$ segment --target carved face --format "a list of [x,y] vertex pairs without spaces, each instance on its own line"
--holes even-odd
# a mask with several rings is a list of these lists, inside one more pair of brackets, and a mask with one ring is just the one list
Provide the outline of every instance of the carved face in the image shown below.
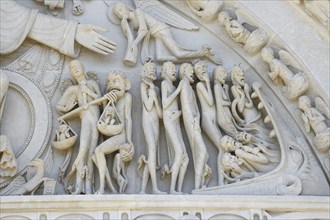
[[108,81],[107,90],[109,93],[110,91],[115,92],[115,93],[117,97],[118,98],[122,97],[125,93],[126,89],[126,81],[121,74],[115,73],[110,73],[108,77],[109,83]]
[[245,132],[240,132],[236,135],[236,139],[246,143],[250,143],[252,140],[252,135]]
[[238,162],[238,158],[236,156],[232,155],[229,153],[224,153],[221,160],[222,163],[224,167],[225,172],[226,171],[230,171],[235,170],[235,165],[239,164]]
[[169,62],[167,62],[163,64],[162,73],[162,75],[166,76],[165,75],[169,77],[169,78],[172,82],[176,81],[176,67],[173,63]]
[[223,67],[219,66],[220,67],[216,67],[214,70],[214,74],[215,80],[222,84],[226,84],[225,83],[227,77],[227,73],[225,69]]
[[198,79],[203,82],[207,80],[208,80],[207,68],[205,64],[201,63],[196,63],[194,67],[195,73]]
[[157,79],[156,72],[156,65],[153,63],[148,63],[144,65],[144,70],[142,72],[142,77],[146,79],[149,79],[153,81]]
[[301,96],[298,101],[298,106],[301,110],[305,110],[311,108],[312,105],[311,102],[310,98],[306,96]]
[[268,47],[266,47],[262,49],[261,52],[262,59],[266,62],[270,63],[274,57],[274,51],[270,48]]
[[183,72],[184,76],[186,76],[188,78],[190,83],[193,83],[194,81],[194,71],[192,65],[188,64],[190,65],[185,65],[184,70],[183,68],[184,74]]
[[63,125],[60,125],[58,129],[59,131],[59,132],[63,133],[64,132],[68,129],[68,126],[65,124],[61,124]]
[[80,82],[80,81],[85,79],[84,71],[84,67],[83,66],[78,60],[73,60],[75,61],[71,61],[69,65],[69,69],[71,74],[73,78],[79,82]]
[[221,140],[221,145],[224,150],[224,151],[229,152],[233,152],[238,149],[242,147],[242,143],[239,142],[234,140],[232,137],[225,135],[227,136],[224,136]]
[[119,19],[123,19],[124,17],[127,18],[129,17],[129,13],[130,11],[126,4],[122,3],[116,3],[113,10],[114,10],[114,12]]
[[232,75],[232,80],[235,85],[235,83],[243,87],[246,83],[246,81],[243,70],[239,67],[235,66],[237,67],[234,67],[231,73]]

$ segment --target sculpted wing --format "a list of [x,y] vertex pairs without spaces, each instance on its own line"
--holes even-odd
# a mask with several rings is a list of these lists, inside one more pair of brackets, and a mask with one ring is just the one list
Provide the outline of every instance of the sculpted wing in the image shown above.
[[133,0],[134,3],[136,7],[142,10],[148,14],[156,19],[169,25],[180,29],[187,30],[197,30],[200,28],[194,24],[166,6],[164,4],[157,0]]
[[330,119],[330,109],[326,102],[322,99],[320,97],[316,97],[315,100],[315,106],[323,115],[329,119]]
[[300,64],[293,58],[291,54],[290,55],[287,51],[283,50],[280,50],[279,53],[280,62],[281,60],[285,65],[294,67],[295,68],[301,70],[302,68]]

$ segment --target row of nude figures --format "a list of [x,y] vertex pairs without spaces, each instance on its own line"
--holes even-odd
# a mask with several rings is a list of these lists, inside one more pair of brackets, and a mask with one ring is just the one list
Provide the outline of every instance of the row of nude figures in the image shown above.
[[[157,187],[156,169],[159,165],[157,161],[157,154],[159,139],[159,120],[163,118],[169,154],[169,164],[164,166],[163,175],[170,174],[171,178],[170,194],[182,193],[182,186],[189,161],[186,147],[190,146],[195,176],[195,190],[206,186],[211,176],[212,171],[208,164],[208,151],[204,140],[203,133],[208,136],[219,152],[217,163],[218,171],[218,184],[222,185],[254,177],[267,172],[274,168],[280,159],[277,144],[269,137],[270,131],[264,124],[260,113],[254,105],[251,99],[249,86],[246,82],[243,70],[239,67],[234,67],[231,72],[232,84],[229,95],[229,87],[226,83],[227,73],[225,68],[219,66],[214,69],[214,99],[206,64],[200,61],[194,65],[187,63],[182,64],[179,69],[179,75],[180,81],[177,87],[173,84],[176,80],[176,66],[171,62],[165,62],[162,67],[161,101],[160,102],[158,87],[154,85],[157,75],[157,69],[155,63],[149,62],[143,66],[141,73],[141,96],[143,108],[142,123],[148,155],[141,155],[138,160],[139,164],[138,170],[142,177],[142,186],[141,193],[145,193],[148,180],[150,175],[153,194],[163,193]],[[68,151],[67,156],[61,168],[61,176],[64,184],[69,193],[77,194],[84,193],[89,194],[93,193],[93,168],[95,164],[99,171],[100,185],[96,193],[103,194],[107,186],[111,192],[116,193],[106,162],[106,155],[115,153],[114,157],[112,174],[118,184],[120,193],[124,192],[128,182],[124,164],[134,159],[134,145],[132,141],[132,120],[131,116],[132,98],[129,92],[130,83],[120,71],[109,73],[107,80],[106,94],[102,96],[97,82],[92,77],[85,73],[83,65],[77,60],[70,62],[70,73],[77,84],[69,84],[56,107],[63,115],[59,117],[60,126],[55,133],[53,144],[55,148]],[[78,136],[71,128],[66,121],[78,117],[81,121],[79,150],[70,172],[64,176],[72,154],[72,148]],[[194,80],[194,74],[199,79],[195,89],[201,108],[200,112],[192,84]],[[184,142],[181,129],[181,116],[189,143]],[[99,133],[108,138],[98,145]],[[101,114],[99,105],[103,105],[103,111]]]
[[[208,155],[202,132],[207,135],[219,152],[217,163],[218,171],[218,184],[222,185],[253,177],[271,170],[279,161],[279,152],[273,141],[266,135],[270,133],[260,120],[262,116],[254,106],[250,96],[249,86],[245,81],[245,77],[242,68],[235,66],[232,71],[232,83],[231,91],[234,98],[232,102],[229,93],[229,87],[226,83],[227,73],[225,67],[217,66],[214,70],[214,88],[215,98],[214,100],[206,64],[198,61],[194,66],[188,63],[182,64],[179,69],[180,82],[177,87],[173,86],[176,79],[176,66],[171,62],[165,62],[162,67],[161,76],[163,80],[161,84],[161,105],[157,93],[157,88],[153,82],[156,78],[156,66],[152,62],[145,64],[142,71],[141,95],[143,104],[143,125],[148,151],[148,160],[143,154],[139,159],[140,173],[143,179],[141,192],[144,194],[149,175],[151,179],[153,193],[162,193],[157,187],[156,170],[157,164],[157,146],[159,138],[159,119],[163,118],[168,148],[173,158],[169,158],[170,168],[166,165],[164,172],[171,175],[170,194],[182,193],[182,185],[189,160],[186,150],[187,145],[191,147],[195,174],[195,190],[206,186],[212,172],[208,164]],[[184,143],[180,123],[181,115],[189,143]],[[196,91],[201,108],[201,114],[199,109],[195,92],[191,84],[194,83],[194,74],[197,78]]]

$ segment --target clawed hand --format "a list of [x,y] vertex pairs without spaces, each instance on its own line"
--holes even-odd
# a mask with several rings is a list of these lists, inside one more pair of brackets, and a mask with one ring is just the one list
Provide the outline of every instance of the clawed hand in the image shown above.
[[76,34],[75,38],[78,43],[89,49],[93,51],[104,55],[108,55],[109,53],[113,53],[116,48],[116,44],[107,38],[96,32],[97,31],[106,32],[107,30],[101,27],[93,25],[89,25],[79,24],[77,28]]

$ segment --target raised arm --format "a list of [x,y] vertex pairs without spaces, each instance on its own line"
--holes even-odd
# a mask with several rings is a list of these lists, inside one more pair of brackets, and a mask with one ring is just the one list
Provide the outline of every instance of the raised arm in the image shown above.
[[135,40],[134,39],[133,44],[137,44],[136,45],[145,37],[148,32],[148,28],[146,22],[145,17],[142,11],[138,9],[135,12],[136,18],[138,23],[138,27],[137,36]]
[[152,109],[154,100],[152,96],[148,96],[147,89],[147,85],[143,83],[141,83],[141,94],[142,102],[144,106],[147,110],[147,111],[151,111]]
[[162,97],[162,105],[165,110],[175,99],[179,94],[181,90],[182,86],[182,83],[180,82],[178,87],[176,89],[172,94],[168,96],[168,82],[164,81],[163,81],[161,85]]
[[65,92],[62,97],[59,101],[57,105],[56,104],[56,109],[58,112],[65,113],[70,111],[71,110],[72,110],[76,103],[77,98],[78,88],[77,86],[70,86]]
[[214,102],[212,92],[210,85],[210,83],[208,82],[206,82],[206,88],[202,82],[198,82],[200,83],[197,83],[197,92],[202,95],[203,98],[205,99],[209,106],[213,106],[214,104]]

